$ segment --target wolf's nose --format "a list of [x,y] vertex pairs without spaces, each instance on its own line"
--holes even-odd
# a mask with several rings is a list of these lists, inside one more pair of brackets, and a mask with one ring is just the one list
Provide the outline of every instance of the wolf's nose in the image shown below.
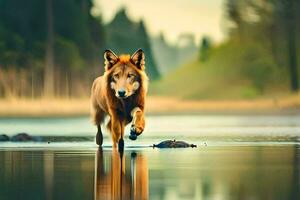
[[125,97],[125,95],[126,91],[124,90],[119,90],[118,93],[119,97]]

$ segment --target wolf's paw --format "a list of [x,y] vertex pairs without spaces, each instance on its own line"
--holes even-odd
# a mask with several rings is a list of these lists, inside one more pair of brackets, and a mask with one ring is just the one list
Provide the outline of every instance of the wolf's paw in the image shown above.
[[144,131],[144,127],[132,125],[130,129],[130,132],[129,139],[134,140],[136,140],[138,135],[139,135]]
[[145,125],[145,121],[144,116],[142,111],[138,108],[134,115],[132,122],[130,133],[129,139],[130,138],[132,140],[136,140],[138,135],[140,135],[144,130]]
[[132,126],[131,126],[129,139],[134,140],[136,140],[138,135],[139,135],[143,132],[144,128],[143,126],[137,126],[133,124]]
[[132,127],[131,126],[130,132],[129,139],[134,140],[138,139],[137,138],[137,136],[134,128]]
[[131,132],[135,132],[136,135],[140,135],[143,132],[145,124],[145,120],[144,120],[143,116],[141,116],[137,115],[135,119],[133,121],[131,128]]
[[137,135],[139,135],[143,132],[144,128],[143,126],[140,126],[136,124],[133,124],[131,127],[131,132],[133,132]]

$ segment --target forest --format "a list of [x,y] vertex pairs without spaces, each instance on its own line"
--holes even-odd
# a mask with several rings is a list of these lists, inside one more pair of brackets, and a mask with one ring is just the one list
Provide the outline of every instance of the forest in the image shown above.
[[[101,16],[92,16],[91,11],[93,4],[93,0],[31,0],[23,1],[15,0],[0,0],[0,98],[26,98],[57,97],[66,98],[87,97],[90,92],[90,86],[94,78],[103,73],[103,50],[112,49],[117,53],[131,53],[138,48],[143,48],[146,54],[147,62],[146,70],[153,84],[150,89],[150,94],[159,95],[176,95],[183,98],[252,98],[268,94],[284,94],[299,91],[299,71],[298,67],[300,26],[296,26],[300,21],[300,3],[295,0],[225,0],[223,6],[224,18],[222,25],[226,32],[226,39],[218,45],[208,35],[203,37],[198,48],[193,42],[187,47],[180,47],[167,44],[162,33],[159,37],[154,37],[149,34],[143,20],[136,22],[127,17],[125,8],[120,9],[110,23],[104,23]],[[188,79],[194,87],[186,88],[183,83]],[[193,36],[185,35],[189,40],[193,40]]]
[[[148,62],[147,69],[150,78],[154,80],[159,77],[159,73],[156,67],[154,59],[151,54],[149,39],[143,22],[136,23],[129,21],[125,14],[125,10],[121,10],[110,24],[103,24],[100,16],[96,17],[91,15],[91,9],[94,3],[89,0],[30,0],[26,1],[12,0],[0,0],[0,97],[28,97],[32,98],[43,97],[81,97],[89,95],[91,82],[96,77],[103,73],[103,53],[105,49],[110,48],[119,53],[132,53],[138,48],[143,48],[146,54]],[[123,33],[127,31],[132,33],[126,35],[117,33]]]
[[268,1],[248,0],[243,1],[227,0],[226,9],[229,21],[231,22],[234,27],[230,29],[230,42],[239,44],[244,46],[246,52],[245,59],[245,72],[253,82],[253,83],[258,89],[263,90],[264,82],[270,78],[274,80],[275,73],[278,73],[290,81],[290,90],[295,91],[299,91],[299,72],[297,64],[297,59],[299,59],[299,53],[297,53],[297,49],[299,46],[300,27],[296,25],[300,23],[300,13],[298,11],[300,7],[299,1],[293,0],[272,0]]

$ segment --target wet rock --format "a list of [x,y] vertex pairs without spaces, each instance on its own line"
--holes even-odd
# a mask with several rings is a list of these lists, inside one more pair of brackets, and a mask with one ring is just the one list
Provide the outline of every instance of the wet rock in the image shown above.
[[163,141],[157,144],[153,144],[153,147],[162,148],[172,148],[174,144],[175,140],[166,140],[164,141]]
[[1,134],[0,137],[0,142],[5,141],[9,141],[10,140],[9,136],[5,135],[6,134]]
[[174,146],[174,148],[186,148],[191,146],[191,145],[183,141],[175,141]]
[[34,138],[28,134],[26,133],[19,133],[11,137],[11,141],[16,142],[32,141],[34,141]]
[[197,145],[191,144],[188,143],[183,141],[170,140],[166,140],[164,141],[163,141],[157,144],[153,144],[153,147],[160,148],[182,148],[193,147],[191,148],[197,147]]

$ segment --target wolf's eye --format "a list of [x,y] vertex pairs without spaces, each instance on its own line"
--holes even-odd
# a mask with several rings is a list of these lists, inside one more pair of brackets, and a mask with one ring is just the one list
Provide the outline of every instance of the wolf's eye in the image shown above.
[[113,77],[115,79],[119,79],[119,75],[118,74],[114,74]]
[[136,76],[133,74],[128,74],[128,78],[134,78]]

